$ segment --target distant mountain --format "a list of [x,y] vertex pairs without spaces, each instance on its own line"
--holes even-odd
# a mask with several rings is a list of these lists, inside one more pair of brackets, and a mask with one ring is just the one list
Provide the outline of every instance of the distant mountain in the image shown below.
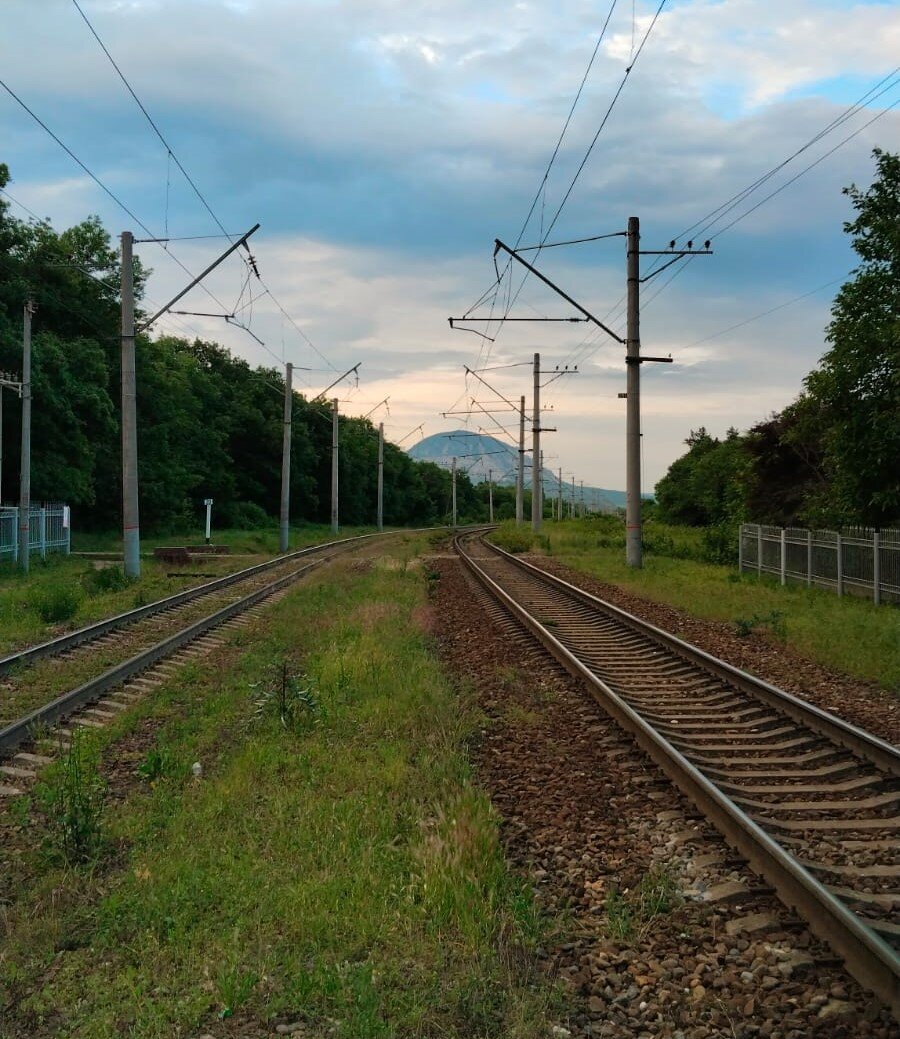
[[[427,436],[407,451],[413,459],[432,462],[450,470],[453,460],[456,456],[458,469],[466,471],[473,483],[487,481],[489,472],[495,482],[507,485],[515,485],[518,466],[518,449],[489,435],[463,430]],[[625,491],[584,486],[584,499],[589,508],[610,512],[625,507]],[[545,496],[558,494],[558,478],[547,468],[544,475]],[[530,486],[531,453],[526,451],[526,487]],[[567,501],[571,486],[564,484],[563,492]],[[580,502],[581,491],[580,486],[576,491]]]

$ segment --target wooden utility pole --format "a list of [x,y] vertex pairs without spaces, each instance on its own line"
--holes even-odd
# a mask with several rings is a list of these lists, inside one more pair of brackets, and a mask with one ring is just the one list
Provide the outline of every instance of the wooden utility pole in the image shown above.
[[331,531],[336,534],[339,529],[339,514],[338,505],[339,483],[339,471],[338,467],[339,457],[339,448],[338,399],[334,398],[332,402],[332,476],[331,499]]
[[137,448],[135,344],[133,261],[133,233],[124,230],[121,235],[121,423],[122,457],[123,531],[123,547],[124,569],[127,577],[137,579],[140,575],[140,549]]
[[519,445],[518,450],[519,460],[516,489],[516,522],[520,527],[523,523],[524,503],[524,481],[525,459],[525,397],[521,395],[519,411]]
[[383,502],[384,480],[384,427],[383,422],[379,424],[379,431],[377,465],[377,529],[380,533],[383,529]]
[[290,496],[291,451],[293,394],[292,387],[292,379],[293,365],[288,361],[285,366],[285,392],[283,418],[283,438],[281,484],[279,535],[279,553],[287,553],[289,546]]

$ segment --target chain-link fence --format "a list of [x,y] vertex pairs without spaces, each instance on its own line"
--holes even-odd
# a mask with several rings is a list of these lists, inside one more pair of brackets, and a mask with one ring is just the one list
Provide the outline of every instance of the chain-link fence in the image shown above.
[[[29,555],[39,554],[44,559],[48,553],[59,551],[69,555],[71,526],[69,506],[57,503],[32,506],[29,512]],[[19,508],[0,506],[0,561],[8,561],[17,562],[19,553],[18,540],[18,528]]]
[[834,589],[838,595],[853,594],[872,598],[875,603],[900,601],[900,530],[875,531],[865,528],[850,528],[845,532],[810,530],[799,528],[783,528],[754,524],[741,524],[739,536],[739,567],[742,572],[770,573],[779,576],[782,584],[790,580],[812,586]]

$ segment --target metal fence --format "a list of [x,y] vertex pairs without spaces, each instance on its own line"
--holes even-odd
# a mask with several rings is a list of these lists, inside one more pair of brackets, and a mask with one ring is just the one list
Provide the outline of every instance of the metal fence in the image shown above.
[[[29,510],[29,555],[39,554],[44,559],[48,553],[59,551],[69,555],[71,526],[69,506],[54,503],[34,506]],[[17,507],[0,506],[0,561],[18,562],[18,539],[17,535],[19,511]]]
[[838,595],[853,594],[872,598],[875,603],[900,601],[900,530],[876,531],[864,528],[851,528],[846,532],[816,531],[799,528],[782,528],[753,524],[742,524],[739,533],[739,567],[742,572],[770,573],[779,576],[782,584],[792,581],[835,590]]

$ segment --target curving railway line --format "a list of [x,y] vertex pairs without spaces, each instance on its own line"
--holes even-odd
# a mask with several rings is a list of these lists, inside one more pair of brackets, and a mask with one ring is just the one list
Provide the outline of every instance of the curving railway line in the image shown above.
[[[46,757],[17,750],[72,715],[72,725],[99,726],[154,684],[148,669],[165,669],[170,658],[191,653],[191,647],[210,649],[211,631],[239,623],[240,618],[287,591],[292,584],[338,553],[357,548],[373,539],[391,537],[400,531],[347,538],[305,548],[126,612],[0,659],[0,795],[14,796]],[[71,729],[54,730],[63,747],[67,744]]]
[[601,707],[633,735],[637,742],[779,895],[805,918],[811,929],[842,957],[850,973],[900,1015],[900,847],[900,753],[895,747],[483,541],[474,533],[457,537],[456,550],[471,573],[567,670],[586,681]]

